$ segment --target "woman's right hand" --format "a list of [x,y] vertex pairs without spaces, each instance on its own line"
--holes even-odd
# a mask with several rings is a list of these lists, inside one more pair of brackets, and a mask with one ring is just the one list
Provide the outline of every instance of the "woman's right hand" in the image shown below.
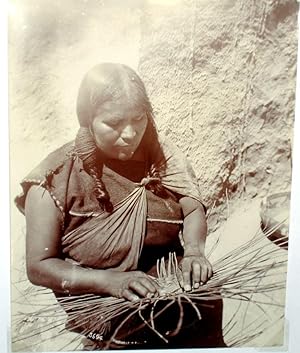
[[143,272],[139,271],[122,272],[106,270],[109,274],[108,279],[108,285],[107,292],[112,296],[125,299],[131,301],[135,301],[141,298],[150,298],[154,296],[158,293],[158,286],[153,279]]

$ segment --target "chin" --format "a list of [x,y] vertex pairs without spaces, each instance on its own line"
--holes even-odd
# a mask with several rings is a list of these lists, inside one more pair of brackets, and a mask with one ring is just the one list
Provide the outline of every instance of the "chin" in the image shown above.
[[122,161],[126,161],[131,159],[134,154],[135,153],[126,153],[122,152],[118,154],[117,159],[121,160]]

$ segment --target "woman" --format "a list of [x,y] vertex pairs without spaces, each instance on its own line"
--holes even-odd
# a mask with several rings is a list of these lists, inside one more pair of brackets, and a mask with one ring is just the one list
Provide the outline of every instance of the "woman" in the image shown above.
[[[147,272],[152,274],[157,259],[173,250],[178,254],[182,271],[182,286],[186,292],[197,288],[212,276],[212,268],[205,256],[206,223],[204,206],[202,205],[195,176],[181,154],[172,146],[159,138],[154,124],[151,106],[141,79],[134,71],[125,65],[106,63],[95,66],[87,73],[80,86],[77,103],[77,112],[80,128],[75,141],[65,145],[51,154],[22,181],[24,193],[16,199],[17,206],[25,214],[27,231],[26,246],[27,274],[33,284],[52,289],[59,299],[67,295],[93,294],[122,298],[130,302],[159,295],[159,286]],[[183,248],[178,235],[182,227]]]

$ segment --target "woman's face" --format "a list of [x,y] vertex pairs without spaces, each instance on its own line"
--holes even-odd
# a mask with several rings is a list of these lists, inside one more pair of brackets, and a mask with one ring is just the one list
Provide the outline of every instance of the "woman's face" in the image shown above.
[[138,147],[142,139],[145,132],[148,120],[145,110],[135,104],[131,103],[129,99],[125,96],[123,96],[114,101],[109,101],[101,105],[97,112],[92,124],[92,131],[96,144],[107,157],[122,160],[128,160],[132,158]]

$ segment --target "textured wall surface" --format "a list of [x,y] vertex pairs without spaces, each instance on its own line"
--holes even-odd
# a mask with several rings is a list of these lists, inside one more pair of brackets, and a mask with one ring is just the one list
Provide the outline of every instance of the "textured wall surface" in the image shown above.
[[192,0],[182,2],[180,6],[148,6],[142,17],[142,45],[139,69],[144,79],[154,106],[159,127],[178,143],[181,148],[186,151],[196,171],[205,201],[209,204],[223,202],[226,195],[236,194],[251,197],[289,189],[291,166],[291,140],[294,115],[294,104],[297,44],[297,6],[294,0],[270,1],[266,0],[258,1],[229,0],[219,1]]
[[[9,41],[10,45],[9,55],[10,63],[10,98],[11,148],[13,161],[20,160],[22,165],[14,165],[12,179],[20,178],[45,156],[49,152],[61,144],[74,138],[78,127],[76,112],[76,100],[80,82],[86,71],[97,63],[105,61],[123,62],[135,68],[138,66],[140,34],[139,26],[140,14],[139,7],[135,6],[136,1],[127,1],[125,6],[117,5],[118,1],[112,1],[108,7],[107,1],[89,0],[77,1],[71,0],[61,1],[55,0],[29,1],[15,0],[15,10],[10,19]],[[20,154],[24,154],[24,150],[28,152],[28,159],[24,160]]]
[[15,2],[20,14],[11,20],[10,35],[10,64],[11,126],[12,157],[27,146],[34,162],[13,169],[13,180],[17,169],[21,176],[36,163],[49,151],[63,142],[73,138],[77,123],[75,113],[75,102],[79,83],[85,71],[95,63],[108,60],[124,62],[134,67],[138,67],[154,106],[158,126],[178,144],[189,156],[196,171],[205,201],[209,204],[215,201],[222,202],[226,193],[246,193],[246,197],[289,189],[290,171],[291,141],[294,113],[297,31],[296,21],[297,7],[295,0],[268,1],[246,1],[233,0],[215,1],[197,0],[166,2],[155,2],[127,1],[123,8],[118,2],[84,1],[76,2],[69,0],[61,5],[59,1],[49,3],[45,0],[44,5],[31,1],[25,6],[23,2]]

